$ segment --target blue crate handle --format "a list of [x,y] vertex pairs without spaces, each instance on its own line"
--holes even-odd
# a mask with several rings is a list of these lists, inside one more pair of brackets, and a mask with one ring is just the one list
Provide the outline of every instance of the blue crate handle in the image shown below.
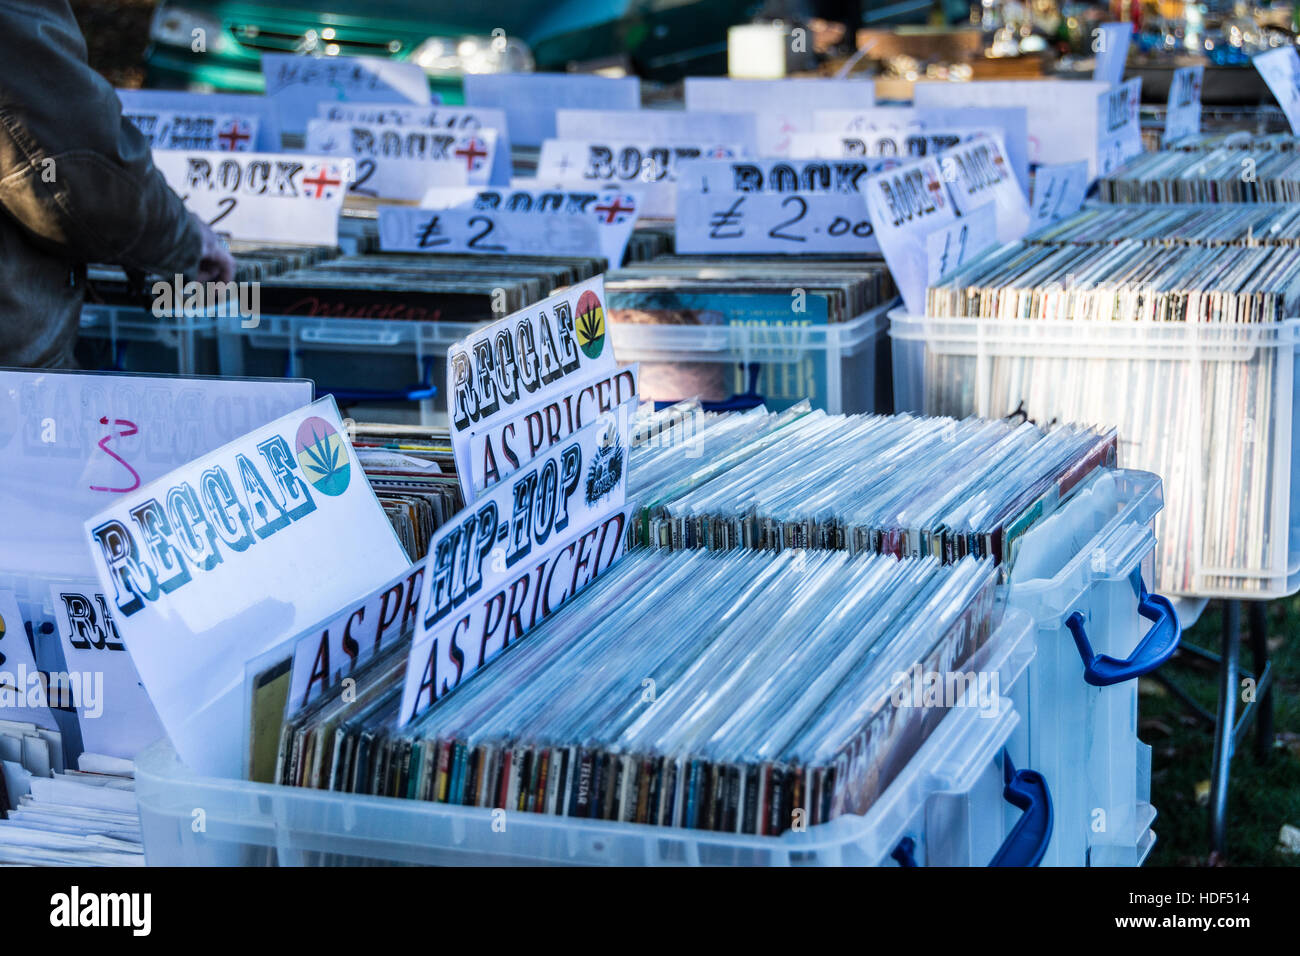
[[1139,600],[1138,611],[1141,616],[1153,622],[1152,626],[1139,644],[1125,661],[1094,653],[1087,637],[1082,614],[1076,610],[1066,621],[1084,665],[1084,680],[1092,686],[1109,686],[1142,676],[1155,670],[1168,660],[1177,650],[1181,636],[1181,626],[1176,610],[1168,599],[1158,594],[1148,593],[1139,575],[1136,585]]
[[989,867],[1037,867],[1044,856],[1053,831],[1053,811],[1050,793],[1043,775],[1031,770],[1016,771],[1009,755],[1004,752],[1004,799],[1024,812],[990,863]]
[[[1016,771],[1009,755],[1004,752],[1004,799],[1024,812],[989,864],[990,867],[1037,867],[1046,851],[1053,829],[1053,813],[1049,788],[1041,774],[1028,770]],[[915,840],[908,835],[902,839],[890,855],[902,868],[913,868],[918,866],[915,856]]]
[[[757,389],[758,378],[761,372],[761,364],[750,362],[747,369],[749,378],[748,391],[736,394],[727,399],[715,401],[700,401],[703,411],[711,413],[748,410],[764,404],[766,399]],[[676,404],[679,400],[655,401],[655,410],[659,411]]]

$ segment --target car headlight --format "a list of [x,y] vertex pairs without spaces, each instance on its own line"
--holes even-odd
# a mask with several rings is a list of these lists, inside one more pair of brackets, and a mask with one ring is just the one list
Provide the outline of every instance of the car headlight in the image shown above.
[[518,39],[507,37],[500,33],[494,36],[430,37],[417,47],[410,59],[432,75],[453,75],[493,73],[528,72],[534,70],[534,61],[528,46]]
[[169,4],[163,4],[155,12],[151,21],[150,32],[151,39],[160,44],[185,47],[198,52],[220,52],[228,49],[230,42],[220,21],[212,16]]

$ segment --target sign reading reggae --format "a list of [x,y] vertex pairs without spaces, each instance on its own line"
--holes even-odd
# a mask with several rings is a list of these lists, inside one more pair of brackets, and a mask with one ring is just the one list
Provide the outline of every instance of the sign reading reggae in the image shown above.
[[232,776],[240,771],[240,702],[244,662],[336,612],[341,599],[368,592],[405,570],[409,564],[376,497],[355,462],[333,399],[323,399],[270,423],[116,500],[85,524],[86,539],[118,630],[179,756],[197,772]]
[[450,430],[457,468],[468,504],[472,500],[474,484],[469,463],[469,434],[472,429],[487,428],[511,417],[537,400],[539,389],[558,387],[582,373],[614,369],[614,356],[606,335],[603,279],[598,277],[576,285],[493,324],[449,347],[447,364]]

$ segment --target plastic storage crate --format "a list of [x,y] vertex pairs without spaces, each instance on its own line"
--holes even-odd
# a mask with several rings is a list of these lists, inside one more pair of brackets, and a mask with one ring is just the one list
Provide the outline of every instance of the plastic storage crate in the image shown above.
[[[821,325],[682,325],[609,322],[607,327],[617,359],[623,363],[641,362],[641,397],[662,404],[700,396],[712,408],[745,408],[763,404],[777,410],[804,398],[833,414],[891,411],[892,401],[889,379],[887,318],[889,303],[846,322]],[[686,386],[693,394],[673,394],[674,380],[707,384]]]
[[[1051,827],[1050,797],[1041,778],[1027,770],[1011,776],[1003,747],[1019,719],[1008,696],[999,695],[988,713],[974,707],[954,707],[866,816],[846,815],[804,831],[768,837],[513,812],[502,818],[491,809],[320,791],[197,776],[180,763],[165,740],[137,758],[136,785],[146,857],[150,865],[567,864],[596,865],[886,865],[914,861],[928,865],[1035,862]],[[1025,613],[1011,609],[970,668],[997,675],[999,688],[1013,690],[1033,655],[1032,623]]]
[[1118,427],[1121,465],[1158,473],[1164,480],[1165,510],[1157,520],[1156,590],[1169,595],[1265,599],[1289,595],[1300,589],[1300,478],[1293,464],[1300,445],[1296,438],[1297,360],[1300,320],[1258,325],[923,318],[894,312],[890,315],[896,409],[936,414],[1000,417],[1020,411],[1037,422],[1068,421]]
[[230,376],[284,376],[309,378],[315,381],[318,395],[330,393],[342,404],[356,401],[417,403],[422,413],[445,412],[446,357],[448,346],[479,328],[481,324],[263,315],[255,328],[244,328],[237,316],[220,320],[218,350],[221,373]]
[[1043,864],[1139,866],[1155,841],[1151,826],[1156,814],[1150,803],[1150,750],[1137,737],[1137,678],[1159,666],[1175,652],[1181,633],[1176,613],[1167,599],[1147,593],[1144,582],[1150,579],[1156,543],[1152,525],[1162,506],[1160,478],[1149,473],[1121,470],[1101,473],[1057,511],[1040,521],[1022,540],[1009,583],[1008,602],[1033,617],[1037,649],[1026,680],[1018,687],[1017,705],[1024,719],[1016,732],[1017,754],[1053,781],[1055,827]]
[[87,343],[96,365],[103,370],[188,374],[215,374],[218,370],[216,330],[218,319],[212,316],[155,317],[149,310],[136,306],[88,304],[83,307],[79,329],[79,337]]

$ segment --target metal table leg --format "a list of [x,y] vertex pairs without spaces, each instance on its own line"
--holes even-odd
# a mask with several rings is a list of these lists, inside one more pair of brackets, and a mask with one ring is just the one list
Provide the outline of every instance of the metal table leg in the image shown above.
[[1209,808],[1210,814],[1211,850],[1222,856],[1226,851],[1226,820],[1228,797],[1228,788],[1235,735],[1238,689],[1238,666],[1240,619],[1240,601],[1232,600],[1224,602],[1222,630],[1222,649],[1212,777]]
[[[1259,679],[1268,672],[1268,648],[1267,603],[1253,600],[1249,605],[1249,626],[1253,667],[1254,673]],[[1257,762],[1265,762],[1270,758],[1274,743],[1273,696],[1271,681],[1260,690],[1255,739],[1255,754]]]

